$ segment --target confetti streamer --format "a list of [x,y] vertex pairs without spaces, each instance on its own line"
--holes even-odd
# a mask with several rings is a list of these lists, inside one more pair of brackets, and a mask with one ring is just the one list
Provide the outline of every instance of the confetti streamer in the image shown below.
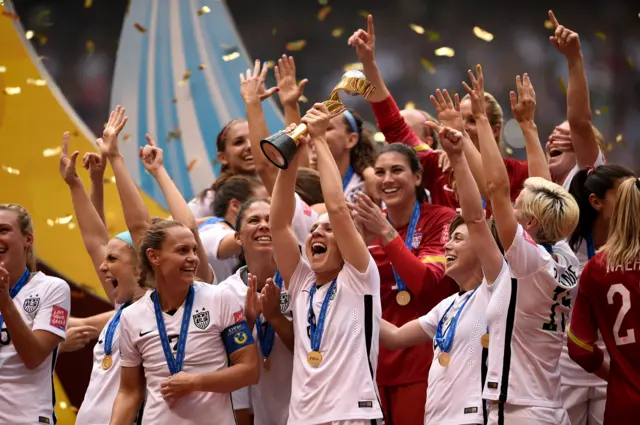
[[513,149],[512,149],[508,146],[506,147],[505,148],[505,152],[510,155],[513,154]]
[[374,135],[374,141],[380,143],[385,142],[386,139],[383,133],[381,132],[376,132]]
[[332,9],[330,6],[326,6],[321,9],[320,10],[317,15],[317,19],[320,21],[324,21]]
[[623,138],[622,134],[618,134],[615,139],[616,143],[622,144],[622,146],[626,148],[627,147],[627,143]]
[[103,179],[103,183],[108,184],[115,183],[116,181],[116,180],[115,176],[111,176],[113,177]]
[[179,82],[178,85],[181,86],[185,84],[187,82],[191,75],[191,71],[190,70],[186,70],[182,78]]
[[203,6],[197,11],[197,15],[200,16],[207,14],[211,12],[211,9],[207,6]]
[[19,87],[5,87],[4,92],[5,94],[10,95],[16,95],[21,93],[21,88]]
[[494,35],[484,30],[477,26],[476,25],[473,29],[474,35],[479,38],[485,41],[489,42],[493,40],[494,36]]
[[303,103],[307,103],[309,102],[307,97],[303,95],[301,95],[299,99],[299,102]]
[[240,57],[240,53],[236,51],[233,51],[233,52],[223,55],[222,58],[225,62],[231,61],[236,59]]
[[433,65],[428,59],[424,58],[422,58],[421,61],[422,66],[430,73],[434,75],[436,71],[434,66]]
[[628,56],[626,59],[626,61],[628,65],[631,69],[634,69],[634,66],[631,56]]
[[328,0],[318,0],[319,5],[324,6],[326,6],[328,4]]
[[298,40],[291,42],[287,43],[285,47],[287,51],[299,51],[303,49],[306,46],[307,42],[306,40]]
[[270,60],[266,62],[268,70],[269,69],[273,69],[275,65],[275,61],[271,60]]
[[73,215],[66,215],[68,216],[59,217],[54,220],[55,223],[57,224],[61,224],[65,225],[70,223],[73,218]]
[[2,16],[7,17],[7,18],[15,20],[19,20],[19,16],[17,15],[3,10],[2,12]]
[[198,159],[196,158],[195,158],[189,162],[187,166],[187,171],[190,172],[193,170],[198,163]]
[[412,101],[408,101],[405,105],[404,109],[416,109],[416,106],[414,102]]
[[562,93],[566,95],[567,92],[566,85],[562,76],[559,76],[558,78],[558,82]]
[[435,50],[435,55],[438,56],[453,57],[455,53],[453,49],[448,47],[442,47]]
[[417,33],[421,35],[425,33],[425,29],[423,27],[416,24],[410,24],[410,29]]
[[32,30],[28,30],[27,32],[26,30],[25,37],[28,39],[26,40],[31,40],[34,36],[34,32]]
[[335,27],[332,31],[332,36],[336,38],[338,38],[342,36],[344,32],[344,29],[340,27],[336,28]]
[[41,46],[46,44],[49,38],[44,35],[40,34],[36,34],[36,38],[37,37],[39,42]]
[[601,32],[596,32],[595,35],[600,39],[604,41],[606,41],[607,37],[605,33]]
[[60,146],[53,148],[48,148],[44,150],[43,151],[43,156],[46,157],[51,157],[59,155],[62,151],[62,147]]
[[93,4],[93,0],[85,0],[84,4],[84,8],[91,8],[92,4]]
[[30,85],[41,86],[45,86],[47,85],[46,80],[42,79],[27,79],[26,82]]
[[0,73],[5,73],[7,70],[6,66],[0,66]]
[[2,165],[2,169],[8,173],[14,175],[20,175],[20,170],[4,165]]
[[139,23],[135,23],[134,26],[138,31],[142,33],[146,33],[147,31],[147,29],[140,24]]
[[554,29],[554,25],[552,21],[550,20],[546,20],[544,23],[544,27],[547,29]]
[[426,34],[430,42],[439,41],[440,39],[440,34],[434,31],[430,30],[426,30]]
[[344,71],[348,71],[355,70],[362,71],[364,68],[362,63],[358,62],[359,63],[351,63],[344,66]]

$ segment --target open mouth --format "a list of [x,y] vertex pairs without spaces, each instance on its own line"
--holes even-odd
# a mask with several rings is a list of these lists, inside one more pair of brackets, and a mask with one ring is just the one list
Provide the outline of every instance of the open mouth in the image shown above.
[[112,285],[114,289],[118,287],[118,280],[112,277],[106,277],[105,279],[107,283],[111,284]]
[[397,188],[387,188],[382,190],[384,194],[392,194],[397,192],[401,189]]
[[453,255],[446,255],[445,258],[447,264],[450,264],[456,261],[457,257]]
[[557,157],[561,155],[562,153],[562,151],[558,149],[552,148],[549,152],[549,156],[553,158],[553,157]]
[[195,267],[185,267],[180,269],[182,272],[191,273],[195,273]]
[[0,246],[0,254],[3,254],[7,252],[8,251],[8,247],[4,246]]
[[272,240],[271,236],[267,235],[263,235],[256,237],[254,240],[260,243],[271,243],[272,241]]
[[243,157],[243,160],[247,162],[252,162],[254,158],[253,157],[252,155],[248,155]]
[[327,246],[324,244],[320,242],[315,242],[311,244],[311,249],[312,253],[314,256],[319,255],[321,255],[327,252]]

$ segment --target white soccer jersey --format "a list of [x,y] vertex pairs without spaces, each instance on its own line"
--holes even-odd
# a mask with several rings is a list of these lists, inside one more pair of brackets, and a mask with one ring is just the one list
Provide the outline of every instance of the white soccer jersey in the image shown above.
[[[229,393],[195,392],[178,400],[172,407],[164,400],[160,391],[160,386],[171,374],[165,358],[157,327],[153,301],[150,292],[137,302],[123,311],[120,326],[120,350],[122,367],[143,367],[146,380],[147,396],[143,414],[143,425],[198,425],[205,422],[211,425],[236,425]],[[194,282],[195,296],[188,331],[183,369],[185,373],[200,374],[221,370],[228,366],[228,357],[222,336],[222,331],[243,319],[242,308],[236,296],[230,290],[200,282]],[[163,313],[167,334],[175,357],[184,309],[183,304],[174,315]]]
[[511,281],[504,279],[494,285],[494,291],[486,313],[486,319],[490,329],[490,339],[487,378],[483,394],[485,399],[503,401],[511,404],[555,408],[561,408],[559,360],[571,305],[571,291],[577,283],[579,264],[577,259],[566,242],[562,241],[553,246],[553,256],[537,243],[518,225],[513,244],[505,256],[512,273]]
[[[377,266],[371,257],[366,271],[362,274],[346,262],[338,275],[334,293],[331,294],[320,349],[323,359],[318,367],[311,366],[307,361],[307,355],[312,351],[309,335],[308,313],[311,287],[316,282],[315,273],[302,257],[289,282],[289,291],[294,319],[295,349],[291,399],[288,425],[306,425],[348,420],[370,420],[382,418],[375,380],[375,372],[377,365],[380,319],[381,321],[380,282]],[[313,309],[315,316],[319,318],[320,308],[331,284],[326,284],[318,288],[314,298]]]
[[215,192],[209,188],[206,192],[204,197],[200,198],[195,198],[189,201],[188,205],[192,212],[195,218],[198,219],[213,216],[213,204],[215,197]]
[[204,226],[200,232],[200,238],[207,255],[208,261],[214,272],[215,278],[218,283],[226,279],[232,275],[239,262],[239,256],[233,256],[226,258],[218,258],[218,252],[219,246],[223,239],[229,236],[234,237],[235,231],[226,222],[219,222],[217,223]]
[[[577,163],[570,171],[562,184],[563,188],[568,191],[570,187],[572,181],[574,177],[580,169],[579,165]],[[599,152],[595,162],[593,165],[595,167],[606,164],[606,161],[603,153],[599,149]]]
[[499,276],[492,285],[488,285],[485,278],[475,292],[471,291],[455,294],[442,301],[426,315],[419,318],[419,322],[427,336],[433,341],[438,324],[448,309],[443,321],[444,337],[450,329],[451,322],[467,298],[468,300],[460,316],[450,351],[450,364],[444,368],[437,360],[441,350],[434,342],[434,359],[429,370],[427,397],[425,413],[425,424],[433,425],[466,424],[479,424],[484,423],[482,394],[483,384],[482,380],[486,374],[486,362],[487,350],[482,347],[481,339],[487,328],[485,317],[486,309],[495,285],[502,281],[509,282],[511,278],[508,266],[505,261]]
[[355,203],[355,195],[361,192],[366,191],[365,187],[365,181],[359,175],[354,172],[351,178],[343,192],[348,203]]
[[[3,323],[0,335],[0,425],[20,425],[53,424],[55,399],[53,391],[53,375],[57,354],[57,348],[34,370],[28,370],[14,347],[6,323]],[[19,311],[24,322],[32,331],[47,331],[65,340],[70,304],[70,288],[64,280],[36,272],[13,300],[14,304]]]
[[306,239],[309,234],[309,231],[319,216],[315,211],[311,208],[295,193],[295,211],[291,226],[299,245],[302,247],[303,256],[306,256],[304,248]]
[[[270,370],[262,369],[259,383],[251,387],[251,403],[253,408],[254,420],[255,425],[279,425],[287,423],[290,401],[293,364],[293,355],[276,333],[272,350],[269,356]],[[245,283],[247,268],[243,267],[234,274],[218,285],[222,287],[228,287],[237,297],[239,303],[244,304],[248,288]],[[285,316],[292,320],[289,296],[283,284],[280,299],[280,310]],[[254,339],[259,345],[257,332],[254,327],[253,332]],[[264,360],[263,352],[259,350],[261,368]],[[264,324],[264,316],[260,315]]]

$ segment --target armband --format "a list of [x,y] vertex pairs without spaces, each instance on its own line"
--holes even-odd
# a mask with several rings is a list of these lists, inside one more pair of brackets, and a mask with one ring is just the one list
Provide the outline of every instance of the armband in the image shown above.
[[223,340],[228,356],[238,350],[254,343],[253,335],[247,324],[246,320],[243,320],[230,326],[223,330],[222,335]]

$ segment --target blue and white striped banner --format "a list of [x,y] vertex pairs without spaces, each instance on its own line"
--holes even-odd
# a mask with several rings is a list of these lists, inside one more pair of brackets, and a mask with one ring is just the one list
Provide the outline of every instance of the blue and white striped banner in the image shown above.
[[[123,133],[131,139],[120,143],[129,170],[139,187],[166,208],[166,203],[158,186],[145,171],[138,158],[139,147],[145,144],[145,134],[149,132],[165,153],[165,167],[187,201],[212,183],[220,170],[217,162],[216,136],[225,124],[234,118],[245,117],[244,106],[240,93],[239,74],[253,64],[253,59],[247,53],[226,6],[222,1],[179,0],[138,0],[130,2],[130,9],[123,26],[116,63],[111,100],[112,108],[119,104],[126,108],[129,121]],[[277,131],[285,125],[279,109],[272,99],[263,103],[267,123],[271,131]],[[231,51],[237,51],[240,57],[227,61],[222,59]],[[207,5],[211,12],[200,15],[196,12]],[[197,161],[189,172],[188,165],[193,161]],[[137,24],[147,30],[143,32],[136,28]],[[183,78],[188,70],[191,74],[187,80]],[[179,140],[169,135],[179,133]]]

